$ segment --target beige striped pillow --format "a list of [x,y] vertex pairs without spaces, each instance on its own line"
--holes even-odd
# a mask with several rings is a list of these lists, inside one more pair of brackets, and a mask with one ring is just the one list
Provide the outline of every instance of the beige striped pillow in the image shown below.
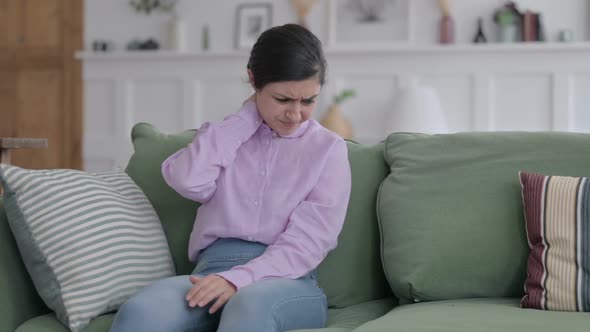
[[9,223],[26,266],[38,292],[49,308],[55,311],[59,320],[74,332],[81,331],[92,319],[101,314],[115,310],[139,289],[158,279],[174,275],[174,269],[168,245],[159,220],[153,208],[139,187],[123,171],[116,171],[92,174],[73,170],[27,170],[14,166],[0,165],[0,180],[4,188],[4,203]]
[[525,287],[526,293],[521,302],[523,307],[546,310],[565,311],[590,311],[590,178],[583,177],[549,176],[523,172],[519,174],[522,188],[527,234],[530,250]]

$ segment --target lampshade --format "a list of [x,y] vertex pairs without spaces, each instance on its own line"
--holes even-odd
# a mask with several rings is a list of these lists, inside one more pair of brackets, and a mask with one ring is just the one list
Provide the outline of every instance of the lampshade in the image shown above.
[[436,91],[432,88],[420,85],[415,81],[411,81],[410,83],[398,89],[390,116],[388,126],[389,133],[398,132],[411,132],[432,134],[441,133],[445,133],[449,131],[447,121],[442,109],[439,97]]

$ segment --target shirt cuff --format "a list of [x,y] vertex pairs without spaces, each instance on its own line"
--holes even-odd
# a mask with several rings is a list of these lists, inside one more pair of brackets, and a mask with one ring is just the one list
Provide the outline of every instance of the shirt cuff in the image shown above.
[[215,275],[222,277],[235,286],[237,290],[249,285],[254,282],[252,275],[248,272],[244,270],[238,269],[233,269],[223,272],[219,273],[215,273]]

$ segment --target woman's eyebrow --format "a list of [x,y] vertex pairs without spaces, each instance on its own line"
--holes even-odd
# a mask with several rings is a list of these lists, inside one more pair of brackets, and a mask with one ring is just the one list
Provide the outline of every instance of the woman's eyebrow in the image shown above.
[[[275,94],[281,98],[290,100],[294,100],[295,99],[291,97],[280,93]],[[304,100],[311,100],[317,97],[319,95],[317,94],[307,98],[301,98]]]

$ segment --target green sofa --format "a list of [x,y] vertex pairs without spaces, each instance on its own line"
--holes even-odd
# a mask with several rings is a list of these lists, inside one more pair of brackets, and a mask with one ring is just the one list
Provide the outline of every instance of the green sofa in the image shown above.
[[[590,313],[547,312],[519,308],[519,300],[523,293],[528,251],[517,171],[522,170],[559,175],[590,176],[590,135],[562,133],[467,133],[431,136],[427,135],[395,133],[382,143],[371,146],[348,142],[352,174],[352,192],[344,228],[339,238],[339,245],[318,268],[320,286],[326,291],[330,307],[327,328],[313,331],[337,332],[367,332],[556,331],[590,331]],[[168,156],[192,140],[193,131],[170,135],[163,134],[147,123],[134,126],[132,137],[135,150],[125,170],[144,191],[158,213],[168,240],[178,274],[189,274],[193,267],[187,257],[187,244],[198,204],[182,199],[164,183],[160,173],[160,164]],[[0,202],[0,332],[48,332],[67,331],[39,298],[21,259]],[[86,330],[90,332],[108,331],[114,314],[107,314],[96,318]]]

